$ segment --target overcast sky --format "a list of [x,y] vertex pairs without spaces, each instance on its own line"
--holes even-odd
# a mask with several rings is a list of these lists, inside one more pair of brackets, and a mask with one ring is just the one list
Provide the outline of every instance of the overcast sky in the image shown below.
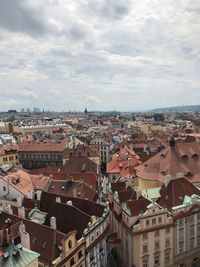
[[82,110],[86,107],[90,110],[117,110],[126,111],[145,110],[157,107],[194,104],[200,104],[200,1],[184,0],[70,0],[0,0],[0,110],[40,107],[46,110],[64,111],[73,110]]

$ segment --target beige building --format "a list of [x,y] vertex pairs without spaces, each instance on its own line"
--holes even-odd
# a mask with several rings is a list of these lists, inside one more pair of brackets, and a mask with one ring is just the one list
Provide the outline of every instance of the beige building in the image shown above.
[[18,152],[19,146],[17,145],[8,145],[0,147],[0,165],[9,164],[7,165],[15,166],[19,164],[19,159]]
[[72,266],[77,267],[81,267],[79,266],[85,267],[85,242],[83,238],[77,240],[76,235],[76,231],[74,231],[68,233],[66,238],[63,240],[62,241],[62,252],[63,252],[60,257],[59,257],[51,263],[53,267],[61,267],[59,266],[66,267],[70,267]]

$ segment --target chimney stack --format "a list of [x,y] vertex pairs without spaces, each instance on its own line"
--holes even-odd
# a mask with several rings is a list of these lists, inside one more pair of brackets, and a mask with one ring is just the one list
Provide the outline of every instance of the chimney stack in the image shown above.
[[60,197],[56,197],[56,202],[61,203],[61,198]]
[[19,217],[24,218],[25,218],[25,208],[22,206],[18,208],[18,213]]
[[76,187],[74,188],[73,189],[73,197],[77,197],[77,191]]
[[22,199],[21,195],[18,195],[17,198],[17,205],[18,207],[22,207]]
[[170,148],[171,147],[175,147],[175,142],[176,144],[174,137],[171,137],[169,141]]
[[22,246],[28,249],[30,249],[30,237],[29,233],[28,233],[24,231],[22,232],[21,232],[20,236],[21,238],[21,242]]
[[170,175],[166,175],[165,178],[165,186],[166,188],[172,179],[172,176]]
[[51,217],[50,220],[50,227],[56,230],[57,229],[56,222],[56,218],[55,217]]
[[28,198],[33,199],[33,192],[32,191],[28,191]]

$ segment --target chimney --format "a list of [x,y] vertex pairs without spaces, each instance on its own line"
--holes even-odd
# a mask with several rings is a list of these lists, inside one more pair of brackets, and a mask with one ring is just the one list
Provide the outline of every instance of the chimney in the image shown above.
[[33,192],[32,191],[28,191],[28,193],[27,197],[31,199],[33,199]]
[[71,201],[67,201],[66,204],[72,206],[72,201],[70,200]]
[[56,230],[57,229],[56,222],[56,218],[55,217],[51,217],[50,220],[50,227]]
[[184,176],[184,174],[182,173],[177,173],[176,176],[177,179],[185,177]]
[[19,195],[17,197],[17,207],[21,207],[22,205],[22,197],[23,196]]
[[136,196],[137,201],[141,195],[141,190],[139,188],[135,188]]
[[20,235],[21,239],[21,243],[24,248],[30,249],[30,237],[29,233],[28,233],[24,231],[23,232],[22,231]]
[[143,152],[147,152],[147,148],[145,143],[143,147]]
[[10,240],[9,229],[7,227],[6,232],[6,238],[7,244],[10,244]]
[[73,197],[77,197],[77,191],[76,187],[74,188],[73,189]]
[[37,200],[39,200],[40,202],[42,190],[37,190],[36,194],[37,198]]
[[18,207],[18,213],[19,217],[24,218],[25,218],[25,209],[22,205],[21,207]]
[[12,211],[11,205],[12,204],[8,203],[6,208],[8,213],[11,214],[13,214],[13,209]]
[[170,175],[166,175],[165,178],[165,187],[167,187],[167,186],[172,179],[172,176]]
[[133,151],[133,144],[131,142],[130,146],[130,150]]
[[22,232],[25,232],[25,224],[23,222],[22,220],[19,226],[19,230],[20,236]]
[[131,160],[132,159],[128,158],[128,168],[132,167],[131,166]]
[[170,148],[171,147],[175,147],[175,142],[176,144],[174,137],[171,137],[169,141]]
[[3,245],[4,239],[4,235],[3,230],[0,230],[0,246]]
[[58,195],[58,197],[56,197],[56,202],[61,203],[61,199]]

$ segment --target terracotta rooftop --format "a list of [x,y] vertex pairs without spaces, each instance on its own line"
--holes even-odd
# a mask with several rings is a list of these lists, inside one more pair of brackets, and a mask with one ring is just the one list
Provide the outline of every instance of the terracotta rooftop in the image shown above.
[[129,208],[131,212],[131,216],[138,216],[141,212],[145,212],[147,208],[147,206],[151,203],[148,199],[141,197],[139,199],[135,200],[133,200],[126,202],[127,207]]
[[19,147],[19,145],[6,145],[4,146],[0,146],[0,155],[4,155],[8,153],[16,153],[18,151]]
[[73,179],[74,181],[78,181],[82,180],[85,183],[91,186],[92,186],[93,189],[96,189],[96,186],[99,178],[97,174],[93,172],[72,172],[60,171],[60,167],[55,168],[55,166],[48,166],[50,167],[27,170],[28,173],[33,174],[42,174],[45,176],[51,176],[53,180],[59,180],[68,181],[69,179]]
[[[16,223],[19,230],[19,224],[22,220],[25,225],[25,230],[30,234],[30,238],[31,242],[30,244],[31,250],[35,251],[39,253],[40,253],[39,261],[46,264],[50,262],[56,258],[60,255],[60,251],[58,247],[59,246],[61,246],[61,239],[63,239],[67,236],[65,234],[55,230],[47,226],[43,225],[34,222],[28,221],[30,220],[20,218],[14,215],[9,214],[1,211],[0,216],[0,229],[4,229],[5,227],[5,221],[9,219],[11,221],[11,225],[15,226]],[[15,238],[18,238],[18,231],[14,231],[16,235]]]
[[97,173],[97,164],[95,163],[87,157],[83,157],[82,156],[78,157],[71,157],[61,169],[61,172],[71,173],[72,172],[92,172]]
[[200,190],[196,187],[189,181],[185,178],[184,177],[182,178],[176,178],[171,180],[167,186],[163,185],[160,191],[160,193],[161,197],[157,200],[157,203],[164,207],[165,207],[170,210],[173,208],[171,207],[177,206],[182,204],[185,196],[190,196],[193,194],[195,194],[200,195]]
[[118,174],[124,177],[134,176],[135,174],[135,167],[139,165],[141,162],[138,155],[137,155],[127,147],[123,147],[125,148],[120,149],[117,153],[113,155],[112,161],[110,161],[107,165],[107,173],[110,174]]
[[50,209],[46,218],[45,223],[46,225],[50,225],[50,218],[55,216],[56,220],[57,229],[61,232],[66,234],[71,231],[76,230],[77,232],[77,238],[80,239],[82,235],[85,228],[87,228],[87,225],[91,218],[91,216],[85,213],[79,209],[74,206],[73,206],[66,204],[55,202],[54,203]]
[[104,209],[105,207],[102,205],[95,202],[84,199],[77,198],[73,197],[61,196],[43,191],[41,197],[40,203],[40,207],[41,211],[48,212],[56,200],[57,197],[60,197],[61,203],[65,203],[68,201],[72,201],[72,205],[76,207],[85,213],[91,215],[91,216],[94,215],[98,217],[100,217],[103,215]]
[[33,141],[35,142],[24,142],[20,143],[19,152],[63,152],[65,147],[65,141],[56,142],[51,141],[47,141],[39,142]]
[[53,180],[50,185],[48,192],[53,193],[58,195],[69,196],[73,196],[81,198],[86,199],[93,201],[96,201],[98,197],[96,190],[96,186],[94,189],[92,188],[87,184],[86,184],[82,181],[77,181],[67,180],[69,181],[63,180]]
[[[179,143],[175,143],[174,146],[170,146],[158,153],[141,165],[136,168],[137,176],[147,180],[157,180],[164,183],[165,175],[170,175],[174,176],[178,173],[182,173],[188,178],[192,181],[192,177],[199,172],[200,168],[200,142],[186,143],[181,142]],[[200,175],[199,178],[200,181]]]
[[72,149],[66,148],[64,151],[64,158],[75,157],[79,156],[80,158],[80,156],[93,157],[99,157],[99,152],[97,151],[93,148],[92,148],[88,145],[82,144],[84,145],[79,144],[76,148]]
[[118,182],[114,183],[111,183],[111,186],[112,192],[119,191],[126,189],[126,183],[124,182]]
[[43,176],[39,175],[31,175],[23,170],[19,169],[17,171],[9,173],[1,178],[6,181],[8,181],[9,178],[10,180],[10,182],[13,187],[18,191],[22,193],[24,196],[28,196],[29,192],[36,190],[34,189],[39,189],[44,190],[44,189],[47,185],[49,182],[50,178],[48,177]]

